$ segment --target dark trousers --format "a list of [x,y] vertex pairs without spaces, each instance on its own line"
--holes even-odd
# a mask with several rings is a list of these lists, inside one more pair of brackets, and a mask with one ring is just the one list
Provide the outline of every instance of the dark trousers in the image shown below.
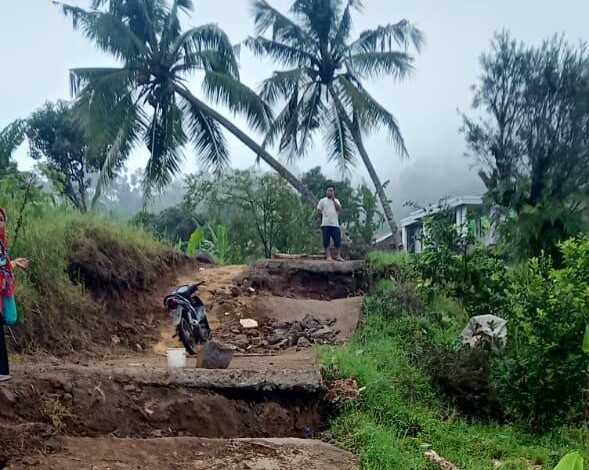
[[335,248],[341,248],[341,231],[339,227],[331,226],[323,226],[322,229],[323,245],[325,249],[329,248],[332,239],[333,240]]
[[9,369],[8,354],[5,334],[5,330],[3,322],[0,317],[0,375],[9,375]]

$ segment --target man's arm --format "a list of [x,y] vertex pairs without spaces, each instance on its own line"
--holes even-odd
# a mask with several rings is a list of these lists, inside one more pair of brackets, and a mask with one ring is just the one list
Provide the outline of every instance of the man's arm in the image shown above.
[[317,215],[321,216],[322,214],[322,202],[321,199],[318,203],[316,210]]
[[340,212],[342,210],[342,206],[339,200],[334,198],[334,204],[337,212]]

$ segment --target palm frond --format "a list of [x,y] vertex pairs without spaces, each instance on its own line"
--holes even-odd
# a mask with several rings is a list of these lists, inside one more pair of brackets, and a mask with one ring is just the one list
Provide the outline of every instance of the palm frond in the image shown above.
[[284,131],[288,124],[293,119],[292,115],[296,110],[299,103],[298,96],[298,87],[295,87],[287,100],[286,104],[276,117],[270,124],[264,139],[263,146],[273,145],[278,137],[284,134]]
[[328,159],[336,163],[341,173],[343,174],[355,165],[357,152],[351,131],[345,124],[335,104],[331,109],[329,115],[329,122],[324,135],[324,141],[325,147],[328,152]]
[[[180,20],[178,14],[179,5],[178,4],[178,0],[173,0],[172,8],[167,12],[163,21],[163,28],[160,39],[158,49],[165,54],[170,48],[170,44],[178,38],[181,34],[181,29]],[[174,57],[173,52],[170,57]]]
[[306,155],[308,150],[312,147],[312,136],[315,131],[319,129],[321,121],[325,114],[325,107],[322,102],[321,98],[322,88],[321,84],[315,84],[311,91],[311,96],[305,99],[305,101],[301,111],[301,122],[298,131],[298,154],[302,157]]
[[314,47],[314,42],[302,28],[292,20],[274,8],[265,0],[254,0],[252,8],[256,33],[261,36],[271,29],[272,39],[290,46],[299,45],[303,43],[310,47]]
[[218,104],[222,104],[226,106],[234,113],[244,115],[247,119],[248,123],[256,130],[266,130],[271,119],[271,110],[255,92],[245,85],[226,74],[213,71],[206,71],[203,83],[203,88],[208,98]]
[[248,38],[245,42],[246,46],[256,55],[262,57],[269,56],[278,62],[286,66],[291,67],[305,65],[310,65],[317,62],[316,58],[310,53],[305,50],[283,44],[277,41],[258,36],[254,38]]
[[138,100],[133,82],[133,72],[125,68],[90,68],[86,69],[75,69],[71,71],[70,78],[72,90],[77,94],[74,106],[74,112],[81,127],[91,141],[100,142],[105,145],[114,138],[114,134],[111,130],[113,125],[118,128],[116,124],[118,117],[126,114],[126,106],[131,106]]
[[[108,149],[104,159],[95,190],[94,196],[91,205],[94,208],[101,195],[103,187],[109,183],[115,175],[117,170],[127,158],[131,150],[139,140],[141,133],[145,128],[145,114],[138,104],[137,101],[133,102],[129,99],[125,99],[114,109],[107,126],[103,130],[104,139],[100,139],[97,135],[93,137],[97,140],[92,144],[102,148],[104,142],[109,142]],[[76,112],[81,112],[78,108]]]
[[290,11],[296,16],[300,17],[308,34],[318,42],[318,49],[321,50],[323,46],[327,46],[331,33],[336,30],[338,23],[338,16],[341,10],[342,0],[319,1],[315,0],[294,0],[291,5]]
[[177,3],[179,8],[183,9],[185,12],[189,12],[193,11],[194,7],[194,4],[192,0],[176,0]]
[[144,41],[131,30],[122,20],[111,13],[98,11],[87,11],[81,8],[55,2],[61,9],[64,15],[71,19],[74,29],[81,29],[84,35],[91,40],[100,48],[105,51],[109,52],[119,59],[127,61],[138,57],[147,55],[149,52]]
[[150,153],[146,168],[144,182],[147,195],[154,189],[160,190],[170,183],[172,179],[179,171],[183,155],[181,149],[188,140],[183,128],[183,113],[176,103],[173,92],[164,99],[160,99],[155,109],[150,123],[145,133],[145,142]]
[[354,0],[348,0],[347,4],[341,16],[337,30],[333,42],[333,46],[337,47],[346,43],[349,38],[352,27],[352,22],[351,9],[357,6],[358,2]]
[[130,85],[135,72],[126,67],[96,67],[94,68],[75,68],[70,70],[70,92],[72,96],[78,95],[87,85],[91,84],[93,90],[110,89],[110,93],[115,93],[119,90],[124,93]]
[[201,109],[184,99],[183,104],[184,111],[190,118],[188,121],[187,129],[190,139],[194,145],[198,157],[203,164],[208,167],[212,167],[217,173],[227,167],[230,158],[226,140],[220,127],[219,123],[204,113]]
[[421,31],[406,20],[403,20],[397,23],[380,26],[378,28],[362,32],[357,40],[350,45],[350,49],[355,53],[368,52],[383,52],[393,50],[395,45],[406,49],[413,45],[419,53],[424,43],[424,37]]
[[392,76],[397,79],[403,79],[414,70],[412,63],[414,58],[405,52],[391,51],[386,52],[364,52],[355,54],[350,58],[350,63],[354,71],[363,76],[374,77],[378,77],[384,74]]
[[236,79],[240,79],[236,74],[235,65],[227,61],[224,56],[220,54],[217,50],[211,49],[204,50],[187,55],[183,55],[179,57],[176,63],[171,69],[171,74],[175,76],[186,73],[191,73],[195,71],[211,71],[226,74]]
[[272,76],[262,82],[261,90],[260,94],[263,99],[270,104],[274,104],[281,99],[289,99],[292,95],[296,88],[305,83],[307,77],[303,68],[299,67],[294,69],[283,71],[274,72]]
[[354,116],[357,124],[364,132],[369,132],[373,130],[382,128],[386,129],[390,140],[402,156],[406,156],[407,152],[401,132],[395,117],[381,105],[362,87],[354,84],[345,77],[340,77],[338,81],[340,91],[341,101],[350,111],[347,116]]
[[20,119],[14,121],[2,129],[0,131],[0,170],[7,168],[10,163],[12,154],[21,144],[24,140],[25,136],[25,122]]
[[216,51],[218,59],[222,59],[223,64],[225,69],[235,78],[239,77],[238,65],[235,55],[235,49],[225,32],[217,26],[213,24],[209,24],[193,28],[178,36],[170,48],[170,57],[177,57],[179,51],[183,48],[185,57],[189,57],[196,56],[200,53],[206,50]]

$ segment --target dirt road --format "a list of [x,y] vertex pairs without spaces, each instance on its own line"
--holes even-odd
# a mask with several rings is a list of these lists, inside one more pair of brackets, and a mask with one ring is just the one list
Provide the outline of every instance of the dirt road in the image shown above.
[[142,440],[129,439],[87,438],[66,438],[64,452],[44,458],[30,458],[28,464],[17,464],[9,468],[16,470],[29,469],[32,463],[40,468],[56,470],[78,470],[82,469],[101,470],[177,469],[212,470],[241,470],[245,469],[258,470],[309,470],[313,469],[332,470],[352,470],[357,468],[352,456],[331,445],[316,440],[286,439],[261,439],[213,440],[190,438],[166,438]]
[[[186,369],[176,372],[166,370],[165,348],[180,346],[168,322],[163,322],[159,341],[149,350],[101,361],[81,360],[74,364],[59,359],[19,365],[14,368],[14,380],[0,388],[0,448],[5,456],[6,468],[89,469],[273,469],[357,469],[352,455],[319,440],[327,415],[325,407],[325,389],[315,357],[313,343],[337,343],[347,340],[357,326],[362,302],[360,276],[362,265],[358,263],[289,262],[269,260],[249,268],[243,266],[201,267],[180,273],[177,284],[206,281],[200,295],[208,309],[210,322],[216,338],[232,346],[236,354],[229,370],[207,371],[195,368],[194,359],[189,359]],[[44,432],[20,440],[20,450],[17,445],[24,425],[38,426]],[[254,332],[241,328],[239,319],[254,318],[260,325]]]

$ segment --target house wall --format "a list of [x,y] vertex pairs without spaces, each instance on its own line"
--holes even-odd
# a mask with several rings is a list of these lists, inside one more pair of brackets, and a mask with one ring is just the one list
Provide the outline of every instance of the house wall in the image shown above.
[[[454,208],[455,222],[459,230],[465,235],[468,233],[469,228],[473,229],[478,241],[488,246],[494,243],[496,238],[493,228],[489,221],[489,217],[481,213],[482,205],[468,205],[464,204]],[[402,228],[403,247],[405,251],[420,253],[423,248],[419,237],[423,224],[423,219],[420,219],[412,224]]]

